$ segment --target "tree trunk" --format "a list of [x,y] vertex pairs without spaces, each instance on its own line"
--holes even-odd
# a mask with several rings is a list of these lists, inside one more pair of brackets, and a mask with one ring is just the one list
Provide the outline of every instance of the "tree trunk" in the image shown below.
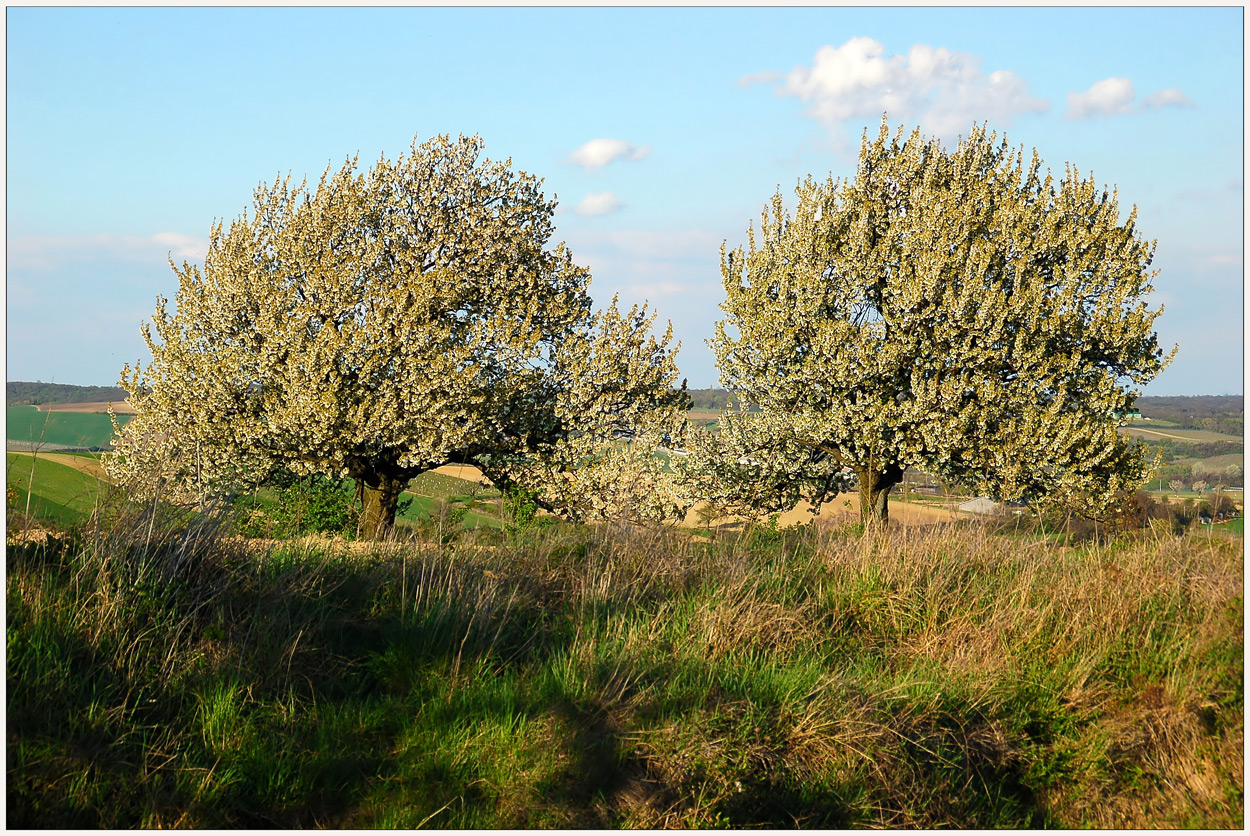
[[861,521],[865,528],[885,525],[888,521],[888,496],[893,487],[901,482],[903,477],[903,469],[892,463],[879,470],[866,468],[856,470],[859,484]]
[[357,494],[361,501],[362,507],[358,530],[360,539],[375,540],[383,538],[391,531],[394,525],[399,497],[406,484],[407,480],[394,475],[371,470],[357,477]]

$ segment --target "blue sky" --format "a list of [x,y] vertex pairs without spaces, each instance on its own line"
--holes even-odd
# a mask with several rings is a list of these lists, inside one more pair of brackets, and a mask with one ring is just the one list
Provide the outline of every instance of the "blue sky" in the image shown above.
[[1162,343],[1181,347],[1175,362],[1145,394],[1218,394],[1243,392],[1243,11],[1238,8],[822,8],[121,8],[7,9],[7,379],[113,385],[123,363],[148,359],[138,325],[151,315],[157,293],[173,297],[178,287],[166,259],[202,258],[213,219],[232,219],[248,207],[254,186],[282,174],[314,178],[359,151],[363,163],[404,154],[416,136],[480,134],[488,155],[545,178],[545,191],[561,200],[556,233],[592,271],[595,301],[650,302],[683,343],[677,362],[694,388],[717,384],[714,357],[704,344],[720,314],[719,246],[741,244],[767,198],[806,176],[851,175],[860,135],[888,110],[891,121],[952,139],[980,120],[1040,155],[1058,173],[1069,162],[1119,191],[1123,208],[1137,204],[1139,231],[1158,241],[1155,301],[1167,306],[1157,325]]

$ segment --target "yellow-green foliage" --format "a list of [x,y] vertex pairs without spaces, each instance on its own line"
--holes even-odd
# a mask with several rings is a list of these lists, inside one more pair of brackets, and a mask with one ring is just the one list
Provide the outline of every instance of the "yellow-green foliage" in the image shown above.
[[[180,284],[175,312],[160,297],[153,321],[142,330],[153,355],[150,366],[124,369],[121,379],[138,414],[122,433],[108,465],[114,479],[136,492],[156,486],[168,496],[191,502],[261,478],[273,467],[356,479],[362,488],[367,534],[393,523],[395,500],[409,478],[449,462],[474,463],[499,485],[520,482],[538,491],[544,502],[574,515],[653,516],[675,513],[672,494],[651,458],[641,453],[680,424],[684,407],[667,334],[656,340],[646,309],[591,311],[588,270],[575,264],[563,243],[549,249],[555,203],[542,195],[538,178],[480,157],[481,139],[442,137],[413,145],[410,154],[360,171],[356,158],[324,174],[315,188],[282,180],[256,188],[252,212],[212,229],[205,263],[174,266]],[[640,454],[626,462],[610,442],[619,430],[639,435]]]
[[686,465],[709,499],[782,509],[804,494],[817,501],[846,487],[838,472],[858,476],[864,513],[885,514],[884,498],[908,466],[969,481],[1006,500],[1036,494],[1093,509],[1142,481],[1147,469],[1138,450],[1116,432],[1116,416],[1131,412],[1138,387],[1153,378],[1167,362],[1152,329],[1160,310],[1148,307],[1154,244],[1139,238],[1133,211],[1122,221],[1116,197],[1069,167],[1060,180],[1043,171],[1036,151],[1030,160],[978,125],[951,152],[917,132],[892,136],[884,121],[878,137],[864,140],[854,181],[800,182],[792,213],[777,192],[743,248],[721,250],[727,314],[713,341],[725,385],[762,408],[762,415],[725,416],[718,436],[708,438]]

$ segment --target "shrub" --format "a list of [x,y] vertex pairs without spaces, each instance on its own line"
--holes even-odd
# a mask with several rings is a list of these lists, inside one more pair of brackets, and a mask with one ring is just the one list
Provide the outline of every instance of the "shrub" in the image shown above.
[[325,533],[349,535],[355,532],[359,512],[355,507],[351,491],[338,481],[316,476],[301,479],[288,486],[278,490],[278,501],[272,515],[276,534],[283,537],[294,537],[317,533]]

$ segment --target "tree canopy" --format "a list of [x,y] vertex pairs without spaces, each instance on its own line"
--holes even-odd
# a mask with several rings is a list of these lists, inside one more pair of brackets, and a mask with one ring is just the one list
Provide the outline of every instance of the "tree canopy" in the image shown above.
[[978,125],[951,152],[917,132],[892,134],[884,121],[875,140],[865,134],[854,181],[800,182],[791,214],[778,190],[744,248],[721,249],[726,316],[712,341],[725,386],[760,408],[759,414],[730,414],[698,441],[682,467],[714,502],[780,509],[802,496],[816,505],[857,482],[865,522],[888,519],[888,494],[908,466],[966,482],[1001,499],[1045,497],[1094,509],[1146,478],[1142,450],[1117,432],[1117,417],[1131,411],[1138,390],[1167,364],[1152,325],[1162,310],[1149,307],[1154,246],[1135,231],[1135,209],[1122,221],[1116,196],[1070,166],[1058,181],[1043,169],[1035,150],[1030,159]]
[[571,514],[663,514],[666,494],[625,490],[590,496],[569,480],[611,481],[594,464],[629,459],[639,486],[656,465],[644,448],[678,427],[685,403],[667,333],[658,339],[649,332],[654,318],[643,309],[591,311],[588,270],[576,264],[564,243],[549,249],[555,201],[544,198],[539,178],[480,157],[481,139],[440,137],[412,146],[410,154],[361,171],[356,158],[325,172],[314,189],[282,178],[256,189],[252,209],[229,224],[214,223],[204,264],[172,265],[180,283],[174,312],[163,297],[143,334],[153,355],[147,368],[126,366],[121,381],[138,413],[120,434],[108,469],[134,491],[156,490],[189,502],[239,489],[278,469],[355,478],[363,505],[362,531],[372,537],[392,526],[399,493],[411,477],[448,462],[475,464],[500,486],[532,490],[540,504]]

